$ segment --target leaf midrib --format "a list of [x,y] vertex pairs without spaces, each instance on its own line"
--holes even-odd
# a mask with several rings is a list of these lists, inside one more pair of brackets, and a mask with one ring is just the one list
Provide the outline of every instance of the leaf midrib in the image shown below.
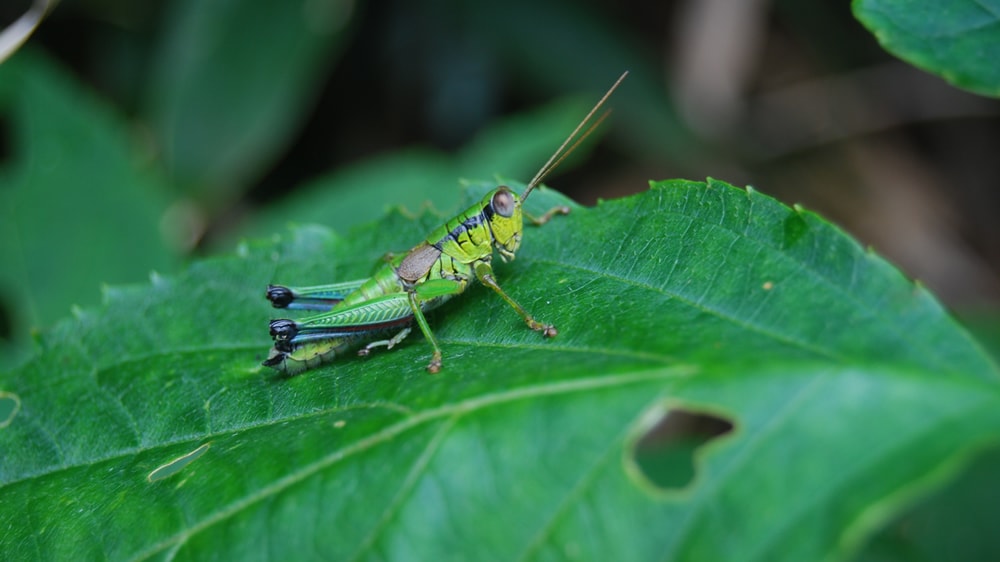
[[[255,504],[272,496],[314,474],[352,456],[366,451],[422,424],[452,416],[459,416],[495,405],[542,396],[551,396],[608,387],[642,383],[654,380],[686,376],[689,372],[684,368],[663,369],[656,369],[602,377],[594,377],[523,387],[509,391],[481,396],[446,406],[423,411],[389,426],[384,429],[325,456],[299,469],[216,512],[185,531],[169,537],[134,556],[132,560],[146,559],[173,545],[185,542],[195,535]],[[327,414],[335,410],[322,412]]]

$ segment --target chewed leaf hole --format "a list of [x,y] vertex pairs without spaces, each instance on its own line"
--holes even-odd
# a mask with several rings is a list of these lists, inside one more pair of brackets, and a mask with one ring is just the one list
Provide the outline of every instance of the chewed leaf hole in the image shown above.
[[20,399],[17,395],[5,392],[0,392],[0,428],[5,428],[11,423],[17,414],[20,408]]
[[732,431],[734,425],[732,421],[714,414],[677,408],[669,410],[642,435],[635,444],[633,451],[635,466],[644,478],[656,487],[666,491],[678,491],[689,485],[696,476],[695,456],[698,450],[710,442]]
[[176,458],[162,465],[151,472],[147,477],[148,482],[153,482],[165,479],[176,474],[185,468],[202,455],[209,449],[211,443],[206,443],[186,454]]

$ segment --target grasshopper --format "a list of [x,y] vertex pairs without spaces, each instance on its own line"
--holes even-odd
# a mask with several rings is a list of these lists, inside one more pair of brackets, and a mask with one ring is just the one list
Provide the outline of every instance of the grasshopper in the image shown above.
[[411,332],[414,321],[434,350],[426,371],[437,374],[442,366],[442,352],[424,314],[463,292],[473,278],[494,291],[518,313],[529,328],[548,338],[558,335],[555,326],[537,320],[503,290],[497,282],[491,264],[494,249],[505,262],[513,259],[521,243],[524,218],[534,225],[542,225],[555,215],[569,213],[569,207],[555,207],[539,217],[533,217],[522,210],[522,204],[543,179],[595,129],[608,114],[604,114],[577,139],[579,133],[625,78],[623,73],[536,174],[520,197],[507,186],[498,186],[475,204],[434,230],[420,243],[404,254],[391,256],[367,279],[327,285],[297,288],[269,284],[265,295],[274,307],[317,311],[321,313],[298,320],[274,319],[269,326],[274,345],[263,364],[291,376],[327,362],[357,347],[361,357],[380,347],[391,349]]

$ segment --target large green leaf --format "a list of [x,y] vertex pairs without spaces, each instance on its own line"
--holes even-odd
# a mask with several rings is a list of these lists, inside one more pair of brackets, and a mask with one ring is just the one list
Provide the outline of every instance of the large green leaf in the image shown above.
[[[416,335],[394,351],[344,360],[291,379],[280,379],[258,365],[269,345],[263,287],[268,282],[311,283],[365,276],[386,251],[408,248],[442,218],[394,213],[343,238],[321,227],[303,227],[271,242],[243,245],[236,255],[204,260],[176,278],[154,278],[150,286],[109,290],[106,306],[65,322],[41,338],[35,358],[0,376],[0,401],[11,419],[0,428],[0,537],[10,558],[340,559],[345,558],[812,560],[844,557],[887,518],[951,476],[976,447],[1000,436],[1000,380],[992,363],[924,289],[814,215],[718,182],[672,181],[633,197],[600,203],[526,232],[517,261],[496,267],[501,282],[528,310],[560,327],[559,337],[546,342],[485,288],[476,286],[429,318],[446,352],[441,374],[427,375],[428,345]],[[631,459],[634,441],[663,411],[678,406],[723,417],[735,424],[735,432],[697,453],[695,482],[680,492],[657,489]],[[561,198],[543,189],[527,203],[536,212]]]
[[298,0],[290,2],[247,0],[240,2],[203,2],[187,0],[174,3],[168,14],[165,39],[153,65],[146,109],[163,152],[164,161],[176,182],[183,186],[224,192],[244,187],[273,163],[307,115],[326,75],[332,59],[339,53],[353,4],[344,0]]
[[[1000,483],[995,476],[1000,473],[1000,448],[994,447],[968,466],[959,478],[903,514],[899,518],[876,535],[859,558],[859,562],[950,560],[1000,560],[1000,535],[994,532],[996,521],[1000,520]],[[995,314],[979,310],[964,312],[960,317],[961,321],[987,349],[995,361],[1000,355],[1000,318]]]
[[978,93],[995,97],[1000,96],[1000,67],[997,63],[1000,58],[1000,4],[994,0],[852,0],[854,14],[876,37],[886,50],[915,66],[939,76],[956,86]]
[[995,449],[981,456],[963,473],[962,478],[951,484],[883,530],[871,542],[859,562],[951,560],[1000,560],[1000,539],[995,531],[1000,511],[1000,489],[996,476],[1000,470],[1000,449]]
[[14,336],[24,336],[32,329],[55,322],[69,313],[71,305],[94,305],[100,302],[101,283],[130,283],[145,279],[152,268],[169,268],[177,258],[160,232],[169,203],[164,183],[150,164],[149,155],[141,152],[125,122],[115,112],[38,52],[24,49],[0,67],[0,117],[9,124],[10,159],[0,169],[0,309],[6,309],[14,322]]

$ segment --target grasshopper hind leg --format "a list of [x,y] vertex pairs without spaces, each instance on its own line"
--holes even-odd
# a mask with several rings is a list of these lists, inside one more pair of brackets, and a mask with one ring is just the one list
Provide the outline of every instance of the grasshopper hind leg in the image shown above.
[[291,341],[298,333],[298,329],[294,321],[287,319],[277,319],[271,321],[269,325],[269,331],[274,343],[275,349],[279,351],[288,352],[292,351]]
[[[271,320],[268,327],[273,341],[273,348],[263,364],[290,375],[330,362],[342,355],[369,342],[362,353],[376,347],[392,347],[408,335],[412,316],[405,294],[390,294],[372,298],[357,304],[339,306],[330,311],[298,320],[284,318]],[[329,285],[311,291],[314,296],[320,293],[329,294],[329,287],[341,287]],[[392,338],[383,340],[391,334],[395,334]],[[275,291],[280,295],[284,291]],[[299,289],[299,294],[306,292]]]
[[340,283],[306,287],[291,287],[280,285],[269,284],[266,289],[265,296],[275,309],[292,309],[323,312],[328,312],[341,302],[351,293],[356,290],[363,284],[364,280],[356,280]]
[[262,365],[273,368],[289,376],[293,376],[304,371],[332,361],[339,355],[343,354],[350,345],[350,340],[343,337],[318,337],[314,335],[306,335],[302,338],[295,340],[300,333],[299,326],[295,321],[288,319],[277,319],[270,322],[270,331],[274,344],[267,359],[263,360]]
[[265,296],[272,304],[273,308],[287,308],[294,300],[294,294],[292,290],[285,286],[273,285],[268,285],[266,291]]

